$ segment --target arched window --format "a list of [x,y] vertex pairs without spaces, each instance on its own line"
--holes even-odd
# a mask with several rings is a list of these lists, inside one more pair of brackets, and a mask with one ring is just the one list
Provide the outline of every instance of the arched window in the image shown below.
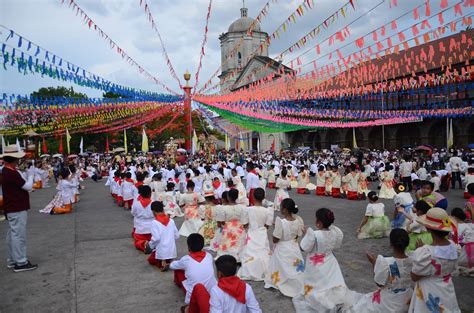
[[242,61],[242,57],[240,52],[238,52],[238,65],[241,66]]

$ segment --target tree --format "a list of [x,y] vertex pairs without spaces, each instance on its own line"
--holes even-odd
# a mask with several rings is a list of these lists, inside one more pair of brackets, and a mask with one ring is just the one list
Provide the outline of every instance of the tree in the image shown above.
[[109,98],[113,99],[118,98],[130,98],[113,92],[108,91],[108,92],[103,93],[103,98]]
[[86,99],[88,98],[86,94],[77,92],[74,91],[73,87],[68,88],[61,86],[57,87],[45,87],[41,88],[37,91],[32,92],[30,96],[37,97],[49,98],[54,97],[61,97],[82,98]]

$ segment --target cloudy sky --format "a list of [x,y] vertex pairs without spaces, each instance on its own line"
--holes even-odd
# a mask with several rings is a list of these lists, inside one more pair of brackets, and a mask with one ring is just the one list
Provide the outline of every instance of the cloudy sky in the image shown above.
[[[153,91],[163,92],[162,88],[148,80],[126,62],[95,32],[89,29],[77,15],[66,5],[62,5],[60,0],[0,0],[0,25],[13,30],[26,38],[83,68],[112,81],[127,86]],[[141,0],[76,0],[77,4],[117,43],[144,68],[174,90],[179,91],[177,83],[171,76],[163,58],[159,41],[139,4]],[[182,74],[188,69],[192,75],[192,85],[198,62],[209,0],[147,0],[174,68],[182,81]],[[321,43],[322,54],[348,43],[423,3],[426,0],[398,0],[398,7],[389,8],[389,0],[353,0],[357,10],[350,9],[344,18],[340,18],[326,30],[322,31],[317,38],[307,43],[305,48],[292,55],[286,55],[283,60],[287,62],[309,48],[309,53],[301,58],[304,63],[316,58],[314,44]],[[200,77],[201,87],[220,65],[220,54],[219,35],[227,31],[229,25],[240,16],[241,0],[213,0],[206,52]],[[269,54],[275,57],[348,1],[346,0],[314,0],[314,9],[297,18],[296,24],[291,24],[286,33],[282,33],[280,38],[272,41]],[[19,74],[15,69],[9,67],[7,72],[0,68],[0,92],[26,94],[41,87],[63,85],[61,82],[36,76]],[[262,29],[270,34],[301,4],[303,0],[271,0],[269,12],[262,22]],[[328,48],[326,38],[349,23],[350,36],[344,41]],[[268,0],[246,0],[250,18],[256,16]],[[413,21],[413,14],[409,14],[398,22],[398,29],[409,26]],[[440,11],[440,0],[431,0],[431,15]],[[91,89],[74,87],[91,96],[100,96],[102,92]],[[0,37],[3,41],[9,32],[0,28]],[[343,49],[348,53],[355,48],[353,44]],[[432,26],[438,26],[438,18],[429,21]],[[455,4],[456,0],[448,0],[450,6]],[[449,21],[451,14],[445,14],[445,20]],[[364,14],[379,4],[370,14]],[[419,12],[424,19],[424,7]]]

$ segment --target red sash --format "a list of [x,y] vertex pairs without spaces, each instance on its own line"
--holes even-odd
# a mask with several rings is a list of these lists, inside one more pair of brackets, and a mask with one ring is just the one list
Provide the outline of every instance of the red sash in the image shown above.
[[159,214],[158,213],[155,217],[156,220],[162,224],[162,225],[167,226],[170,221],[170,220],[169,216],[163,213]]
[[196,261],[200,263],[205,257],[206,256],[206,252],[204,251],[200,251],[196,252],[190,252],[189,255],[192,258]]
[[145,208],[151,203],[151,198],[144,198],[140,195],[141,196],[138,196],[137,200],[140,202],[144,209]]
[[244,304],[246,303],[245,292],[246,294],[246,283],[240,279],[236,276],[230,276],[228,277],[223,277],[219,279],[218,283],[218,287],[241,303]]

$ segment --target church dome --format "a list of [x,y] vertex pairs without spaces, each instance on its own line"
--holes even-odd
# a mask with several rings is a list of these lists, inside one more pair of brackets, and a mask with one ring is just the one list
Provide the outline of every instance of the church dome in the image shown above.
[[[255,20],[253,18],[249,18],[247,15],[247,8],[241,8],[241,18],[238,19],[232,23],[229,27],[228,32],[247,32],[250,27]],[[260,25],[257,21],[252,29],[252,31],[261,31]]]

